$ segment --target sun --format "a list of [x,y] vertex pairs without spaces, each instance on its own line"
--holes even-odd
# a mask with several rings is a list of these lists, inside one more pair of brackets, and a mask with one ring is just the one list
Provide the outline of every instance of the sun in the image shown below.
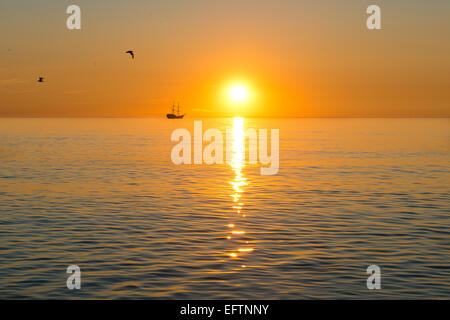
[[249,98],[249,91],[247,87],[241,84],[235,84],[230,87],[228,91],[228,95],[231,101],[235,103],[242,103],[246,102]]

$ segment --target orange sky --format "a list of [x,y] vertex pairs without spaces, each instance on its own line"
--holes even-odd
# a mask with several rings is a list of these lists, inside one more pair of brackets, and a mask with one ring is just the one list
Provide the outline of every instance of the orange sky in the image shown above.
[[[261,1],[251,0],[214,1],[208,0],[136,1],[101,0],[91,1],[42,1],[3,0],[0,6],[0,116],[165,116],[173,101],[179,101],[189,116],[254,116],[273,117],[298,116],[450,116],[450,34],[449,1],[377,1],[382,10],[382,30],[370,31],[365,28],[366,7],[374,1]],[[240,106],[232,105],[222,92],[234,81],[246,82],[251,92],[251,101]],[[66,7],[74,3],[80,5],[82,12],[82,30],[71,31],[66,28]],[[134,49],[137,58],[133,61],[124,51]],[[40,75],[47,81],[42,84],[35,82]]]

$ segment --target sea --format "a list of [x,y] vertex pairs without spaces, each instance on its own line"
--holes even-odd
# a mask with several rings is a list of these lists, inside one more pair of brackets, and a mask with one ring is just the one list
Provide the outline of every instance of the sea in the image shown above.
[[[365,299],[450,299],[450,118],[436,118],[215,118],[170,120],[163,118],[0,118],[0,299]],[[231,160],[212,164],[174,164],[172,150],[179,143],[171,138],[176,129],[186,129],[191,135],[192,154],[194,147],[194,121],[201,121],[203,133],[209,129],[219,129],[225,141],[227,129],[233,130]],[[260,136],[260,129],[278,130],[277,141],[268,140],[268,152],[279,159],[277,174],[261,175],[261,168],[268,164],[250,162],[248,158],[249,142],[244,134],[251,128]],[[79,266],[81,289],[69,290],[67,281],[72,274],[67,272],[68,266]],[[374,265],[379,268],[380,289],[369,289],[368,280],[372,275],[368,267]],[[202,149],[211,142],[203,141]]]

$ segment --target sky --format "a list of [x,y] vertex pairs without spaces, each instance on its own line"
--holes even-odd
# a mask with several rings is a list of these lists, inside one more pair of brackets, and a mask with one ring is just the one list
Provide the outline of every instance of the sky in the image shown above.
[[[1,0],[0,5],[0,116],[5,117],[165,116],[174,101],[190,116],[201,117],[241,116],[260,117],[450,117],[450,0],[423,1],[419,0],[349,0],[343,1],[319,0],[188,0],[41,0],[37,1]],[[68,30],[66,26],[66,8],[72,4],[81,6],[82,30]],[[366,29],[366,9],[372,3],[381,7],[382,30]],[[233,103],[226,95],[227,89],[238,82],[248,89],[249,99],[244,103]],[[134,60],[124,52],[131,49],[136,53]],[[45,83],[36,83],[39,76],[45,77]]]

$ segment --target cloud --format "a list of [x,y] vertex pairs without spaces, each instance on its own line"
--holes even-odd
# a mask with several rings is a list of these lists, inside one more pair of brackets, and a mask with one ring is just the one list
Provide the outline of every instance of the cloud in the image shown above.
[[24,83],[24,81],[20,79],[14,78],[10,78],[12,79],[0,79],[0,85],[11,85]]
[[199,112],[207,113],[211,113],[214,112],[208,109],[196,108],[195,108],[193,109],[192,110],[192,111]]
[[86,93],[89,91],[85,90],[74,90],[72,91],[68,91],[62,92],[62,94],[67,95],[77,94]]

